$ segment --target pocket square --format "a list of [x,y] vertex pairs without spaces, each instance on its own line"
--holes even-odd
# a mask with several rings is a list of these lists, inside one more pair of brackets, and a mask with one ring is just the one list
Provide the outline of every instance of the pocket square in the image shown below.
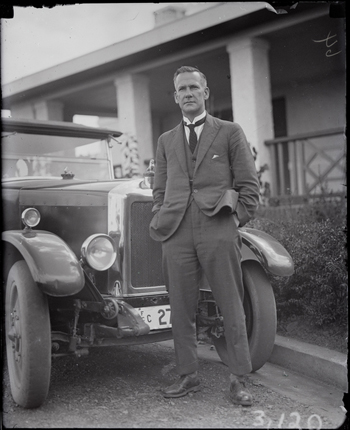
[[219,155],[215,155],[217,154],[213,155],[212,159],[214,159],[218,157],[219,157]]

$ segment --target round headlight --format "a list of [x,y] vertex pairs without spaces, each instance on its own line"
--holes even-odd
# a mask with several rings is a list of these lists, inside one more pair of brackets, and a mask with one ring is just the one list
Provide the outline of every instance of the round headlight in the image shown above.
[[116,253],[115,246],[113,241],[108,235],[100,234],[96,234],[87,238],[84,242],[81,248],[82,257],[90,267],[96,270],[101,271],[109,269],[113,264],[116,258]]
[[21,218],[24,225],[31,228],[36,226],[39,224],[40,220],[40,214],[38,210],[34,208],[26,208],[22,213]]

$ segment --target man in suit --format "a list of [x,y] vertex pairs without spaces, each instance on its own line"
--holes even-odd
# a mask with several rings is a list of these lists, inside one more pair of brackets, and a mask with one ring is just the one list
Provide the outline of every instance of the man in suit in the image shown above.
[[196,327],[196,314],[198,303],[200,278],[203,271],[211,287],[214,297],[223,317],[229,360],[230,382],[230,399],[236,404],[247,406],[252,405],[252,396],[245,387],[244,376],[252,371],[243,306],[243,285],[241,267],[241,240],[237,228],[247,223],[257,209],[259,198],[259,183],[253,157],[243,131],[238,124],[218,119],[208,114],[205,109],[205,102],[209,97],[206,76],[195,67],[182,66],[174,74],[175,100],[182,112],[183,119],[177,127],[161,135],[158,142],[153,193],[154,203],[152,210],[155,214],[150,225],[150,235],[154,240],[162,242],[163,270],[170,299],[177,371],[181,377],[163,392],[164,397],[179,397],[199,390]]

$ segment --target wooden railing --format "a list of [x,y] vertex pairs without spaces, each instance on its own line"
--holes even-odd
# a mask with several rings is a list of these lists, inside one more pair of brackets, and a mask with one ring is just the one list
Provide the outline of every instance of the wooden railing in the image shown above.
[[344,193],[346,176],[345,169],[345,143],[344,130],[340,128],[317,132],[308,133],[274,139],[265,141],[265,143],[270,149],[272,182],[270,185],[271,193],[271,197],[301,196],[310,197],[316,196],[326,192],[331,192],[334,194]]

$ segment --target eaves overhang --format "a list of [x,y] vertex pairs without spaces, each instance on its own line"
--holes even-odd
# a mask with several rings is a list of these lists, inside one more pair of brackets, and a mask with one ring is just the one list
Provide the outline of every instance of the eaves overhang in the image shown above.
[[2,87],[2,96],[3,108],[7,108],[16,103],[23,103],[30,99],[41,99],[46,94],[54,92],[63,87],[68,88],[112,74],[117,75],[141,64],[167,56],[171,56],[186,48],[192,48],[212,42],[217,39],[223,39],[228,36],[232,37],[251,28],[275,21],[277,14],[279,20],[287,20],[292,15],[297,15],[316,7],[311,3],[307,3],[295,9],[292,14],[280,15],[272,11],[265,2],[226,2],[181,19],[158,27],[134,37],[93,52],[7,84]]

